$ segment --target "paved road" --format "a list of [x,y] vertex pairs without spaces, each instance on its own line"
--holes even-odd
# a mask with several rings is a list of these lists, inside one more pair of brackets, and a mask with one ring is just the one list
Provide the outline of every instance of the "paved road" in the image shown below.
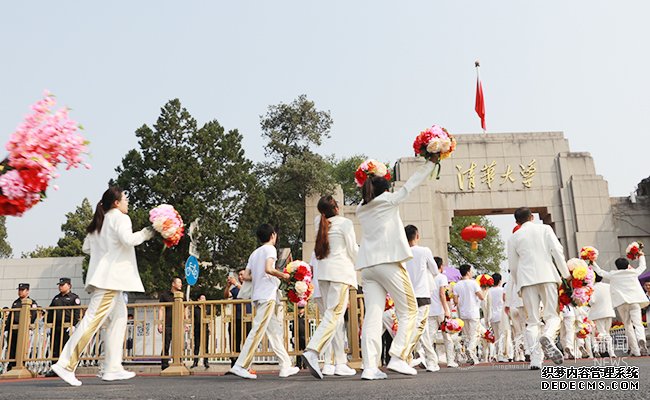
[[[243,380],[237,377],[212,374],[201,374],[179,378],[164,378],[157,376],[139,376],[129,381],[116,383],[103,382],[95,377],[81,377],[84,386],[72,388],[56,378],[42,378],[20,381],[0,381],[0,399],[57,399],[229,399],[301,399],[433,399],[458,400],[481,399],[534,399],[539,398],[564,399],[650,399],[650,357],[621,359],[621,365],[639,366],[639,390],[621,391],[592,390],[556,391],[541,391],[540,371],[531,371],[521,364],[506,364],[484,365],[463,369],[444,369],[435,373],[420,372],[415,378],[389,372],[389,380],[368,382],[359,380],[359,376],[348,378],[333,377],[320,381],[313,378],[305,371],[294,377],[283,379],[274,374],[260,373],[256,381]],[[594,361],[567,362],[565,366],[594,366]]]

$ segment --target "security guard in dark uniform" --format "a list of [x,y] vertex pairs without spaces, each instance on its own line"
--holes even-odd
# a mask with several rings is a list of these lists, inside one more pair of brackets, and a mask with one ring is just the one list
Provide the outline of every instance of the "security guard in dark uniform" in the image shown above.
[[[15,360],[18,334],[18,326],[20,318],[20,311],[13,311],[6,324],[5,325],[5,331],[8,332],[11,330],[11,339],[9,345],[9,358],[14,359]],[[12,304],[11,309],[21,309],[23,300],[29,298],[30,283],[20,283],[18,286],[18,297]],[[37,313],[35,309],[39,306],[36,301],[32,300],[32,304],[31,321],[32,325],[34,323],[37,317]],[[16,365],[14,360],[7,364],[7,371],[11,370]]]
[[[59,357],[61,349],[67,341],[71,332],[80,319],[80,309],[58,309],[49,311],[47,317],[47,323],[53,324],[52,331],[53,342],[52,343],[52,357],[57,358]],[[81,302],[77,294],[71,292],[71,278],[64,277],[59,279],[58,285],[60,293],[55,296],[51,302],[50,307],[68,307],[79,306]],[[46,376],[57,376],[51,370]]]

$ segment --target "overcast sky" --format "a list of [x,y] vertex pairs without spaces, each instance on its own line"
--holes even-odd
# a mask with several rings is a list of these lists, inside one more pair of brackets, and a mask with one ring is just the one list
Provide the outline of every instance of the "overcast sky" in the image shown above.
[[611,196],[627,196],[641,179],[650,175],[648,159],[650,115],[650,55],[648,51],[650,3],[642,1],[557,1],[535,2],[511,1],[236,1],[153,1],[28,1],[4,2],[0,9],[0,139],[4,144],[30,106],[46,88],[55,93],[60,102],[73,108],[72,116],[84,125],[90,142],[92,170],[65,171],[56,183],[61,189],[48,191],[48,199],[21,218],[8,218],[9,240],[16,256],[39,245],[55,245],[65,213],[73,210],[87,196],[95,205],[125,153],[138,145],[133,131],[143,124],[153,124],[166,100],[178,98],[200,124],[215,118],[228,129],[238,128],[243,135],[247,156],[257,162],[264,158],[258,118],[270,104],[289,102],[304,92],[319,108],[331,111],[334,122],[332,136],[319,151],[343,157],[358,153],[392,161],[411,154],[411,142],[419,130],[436,122],[454,133],[479,133],[480,123],[474,112],[475,59],[481,59],[488,132],[564,131],[572,151],[589,152],[594,158],[597,172],[608,181]]

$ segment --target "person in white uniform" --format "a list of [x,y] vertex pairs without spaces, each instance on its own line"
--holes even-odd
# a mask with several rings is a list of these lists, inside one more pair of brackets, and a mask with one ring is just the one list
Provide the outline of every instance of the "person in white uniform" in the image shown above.
[[92,294],[87,311],[61,352],[58,362],[52,365],[52,371],[73,387],[83,384],[74,375],[82,354],[95,334],[106,322],[106,331],[104,343],[105,357],[102,379],[106,381],[123,380],[133,378],[135,373],[124,369],[122,365],[123,347],[127,324],[127,311],[123,292],[145,292],[138,271],[134,247],[153,237],[154,231],[149,227],[133,233],[131,220],[128,216],[128,197],[119,187],[111,186],[106,190],[97,206],[93,219],[87,228],[87,235],[83,244],[83,251],[90,256],[85,288]]
[[484,298],[484,294],[476,280],[473,277],[472,265],[464,264],[458,267],[462,278],[453,288],[454,298],[458,308],[459,317],[464,323],[462,331],[469,365],[478,364],[477,349],[479,336],[480,316],[480,303]]
[[[443,272],[443,260],[439,257],[434,257],[437,267],[439,273],[434,277],[430,274],[431,303],[429,315],[429,333],[431,338],[431,342],[434,343],[434,337],[440,326],[445,319],[451,317],[450,307],[446,295],[446,291],[449,285],[448,278]],[[447,332],[442,332],[443,342],[445,349],[447,365],[448,368],[457,368],[458,366],[455,359],[453,335]]]
[[279,299],[280,295],[279,291],[280,279],[286,280],[290,275],[276,270],[277,251],[275,247],[277,235],[273,226],[269,224],[263,224],[258,227],[256,234],[261,244],[249,257],[245,273],[247,280],[251,280],[253,289],[251,299],[255,308],[255,316],[241,352],[234,366],[227,372],[246,379],[256,379],[257,375],[249,371],[255,352],[259,345],[264,334],[266,334],[269,347],[277,356],[280,368],[279,377],[284,378],[299,373],[299,368],[293,366],[284,345],[282,320],[283,308]]
[[599,347],[597,350],[602,357],[614,357],[613,342],[609,332],[611,326],[612,318],[615,318],[615,312],[612,304],[610,284],[603,282],[601,275],[596,274],[595,281],[594,290],[589,301],[590,308],[588,318],[595,323],[597,338],[597,342]]
[[438,269],[430,249],[418,245],[420,238],[418,229],[413,225],[409,225],[405,227],[405,233],[413,254],[413,258],[406,262],[406,268],[413,286],[418,307],[418,312],[416,322],[416,332],[413,340],[411,353],[419,341],[424,357],[424,364],[427,371],[434,372],[439,370],[438,362],[438,358],[432,345],[428,327],[428,322],[429,310],[431,302],[431,290],[429,284],[429,276],[438,275]]
[[646,260],[643,252],[639,252],[639,264],[637,268],[631,267],[629,261],[625,258],[619,258],[614,262],[618,270],[610,271],[604,271],[594,262],[593,269],[597,274],[610,281],[610,287],[612,299],[612,304],[617,310],[621,318],[624,325],[630,353],[633,356],[644,356],[648,355],[644,328],[642,324],[641,309],[648,306],[649,302],[647,297],[644,292],[638,278],[646,269]]
[[[322,379],[323,375],[318,364],[318,357],[325,347],[331,343],[333,355],[335,359],[335,375],[350,376],[355,375],[356,371],[347,365],[347,355],[344,348],[344,341],[342,335],[344,328],[344,314],[348,305],[350,288],[357,288],[356,272],[354,268],[354,263],[358,253],[358,247],[352,221],[339,215],[339,207],[332,195],[322,196],[317,205],[321,217],[318,225],[314,252],[318,262],[318,282],[323,304],[326,310],[320,323],[307,345],[303,356],[307,366],[314,377]],[[337,340],[332,340],[338,335]]]
[[526,360],[529,361],[529,354],[526,349],[524,342],[525,328],[526,328],[525,321],[526,317],[522,299],[516,292],[516,285],[512,279],[506,284],[504,309],[511,322],[513,347],[513,360],[518,362]]
[[[521,207],[516,210],[514,214],[516,221],[521,227],[510,238],[507,243],[509,268],[513,279],[517,286],[516,290],[522,298],[527,317],[526,340],[531,356],[530,369],[540,369],[545,354],[555,363],[560,365],[563,361],[563,355],[554,343],[560,326],[560,319],[558,313],[558,287],[562,278],[569,279],[571,275],[566,264],[562,246],[550,226],[532,223],[533,215],[528,207]],[[540,335],[541,318],[540,313],[540,301],[543,306],[544,328]]]
[[395,311],[399,322],[397,333],[389,351],[391,358],[387,366],[390,370],[409,375],[416,375],[417,371],[409,365],[407,361],[416,329],[417,303],[411,282],[403,263],[413,257],[404,232],[398,206],[433,172],[434,163],[427,161],[420,167],[400,189],[393,193],[389,192],[390,182],[383,177],[369,175],[362,186],[363,202],[358,206],[356,214],[360,222],[363,234],[355,268],[361,271],[365,301],[365,314],[361,339],[363,364],[362,380],[386,379],[386,374],[379,370],[382,345],[382,317],[387,291],[391,296],[395,304]]
[[494,273],[492,276],[494,280],[494,286],[488,289],[487,297],[488,307],[488,315],[486,319],[488,321],[488,325],[493,331],[495,337],[495,341],[494,345],[496,354],[497,362],[507,362],[508,360],[506,349],[506,344],[507,336],[505,330],[502,326],[502,317],[504,305],[504,290],[501,284],[502,275],[498,273]]
[[[335,375],[335,362],[332,351],[332,343],[338,340],[345,345],[345,327],[344,325],[337,329],[331,342],[324,346],[321,352],[323,355],[324,363],[321,372],[324,376],[331,376]],[[322,321],[327,307],[323,300],[318,282],[318,260],[314,252],[312,252],[309,263],[312,268],[313,279],[312,277],[313,292],[311,299],[315,302],[318,308],[319,317]],[[317,225],[320,216],[315,223]]]

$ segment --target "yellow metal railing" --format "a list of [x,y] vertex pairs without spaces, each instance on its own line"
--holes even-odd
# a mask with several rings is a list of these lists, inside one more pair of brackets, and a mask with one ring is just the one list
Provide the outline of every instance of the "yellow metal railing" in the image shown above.
[[[183,301],[181,293],[175,293],[174,303],[137,303],[128,305],[128,323],[123,348],[125,361],[138,362],[150,361],[159,362],[165,358],[170,359],[170,367],[163,371],[162,375],[186,375],[190,373],[183,363],[188,360],[206,359],[219,362],[237,357],[252,323],[256,310],[249,300]],[[86,306],[33,308],[28,298],[19,309],[3,310],[0,326],[0,367],[4,373],[1,377],[6,378],[30,377],[48,371],[51,363],[55,361],[77,322],[82,318],[86,310]],[[284,345],[290,356],[300,356],[319,322],[319,312],[315,302],[310,302],[305,308],[304,317],[300,318],[298,308],[284,300],[280,303],[283,308]],[[359,368],[361,357],[359,335],[364,313],[363,296],[351,289],[347,323],[348,351],[351,366]],[[81,357],[81,365],[101,365],[104,329],[100,328]],[[275,362],[274,353],[269,349],[266,336],[255,353],[255,362]],[[171,328],[171,351],[163,351],[165,336]],[[165,326],[165,314],[172,312],[172,327]],[[302,344],[298,334],[300,324],[304,324],[304,340]],[[174,354],[181,354],[181,358],[174,358]],[[5,372],[10,365],[11,371]],[[21,317],[15,318],[19,312]]]

